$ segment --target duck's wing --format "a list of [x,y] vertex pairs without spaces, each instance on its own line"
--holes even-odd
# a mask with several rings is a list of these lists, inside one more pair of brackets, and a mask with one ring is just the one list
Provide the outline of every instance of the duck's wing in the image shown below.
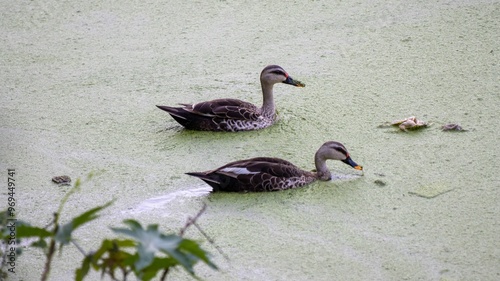
[[248,178],[260,177],[264,175],[273,177],[286,178],[300,175],[303,171],[290,162],[279,158],[259,157],[246,160],[236,161],[225,165],[215,170],[215,173],[221,174],[241,180]]
[[235,131],[256,129],[263,128],[273,123],[271,122],[266,122],[260,113],[261,109],[250,103],[235,99],[219,99],[215,100],[203,102],[195,104],[181,104],[183,107],[157,106],[157,107],[167,112],[179,123],[183,126],[188,129],[208,131]]
[[272,163],[279,164],[287,166],[291,166],[296,167],[294,164],[286,160],[278,158],[268,157],[255,157],[257,158],[252,158],[247,160],[243,160],[246,161],[255,163],[259,162],[266,163]]
[[258,107],[250,103],[236,99],[216,99],[218,100],[213,100],[199,103],[191,105],[185,103],[183,110],[190,112],[190,113],[207,117],[226,119],[253,120],[258,120],[260,116],[260,111]]
[[277,158],[260,157],[232,162],[214,170],[203,172],[188,173],[186,174],[200,178],[213,187],[214,192],[220,191],[233,192],[253,192],[274,191],[297,187],[301,186],[314,180],[314,175],[309,172],[303,171],[288,161]]

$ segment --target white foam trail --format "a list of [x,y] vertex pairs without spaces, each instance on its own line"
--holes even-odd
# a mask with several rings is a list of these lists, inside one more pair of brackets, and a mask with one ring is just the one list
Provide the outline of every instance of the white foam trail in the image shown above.
[[171,202],[175,200],[179,201],[187,198],[196,197],[200,197],[209,194],[212,190],[211,186],[203,185],[202,187],[186,190],[182,190],[176,191],[163,195],[147,199],[137,205],[137,206],[130,210],[124,211],[127,213],[138,213],[154,209],[158,209],[167,206]]

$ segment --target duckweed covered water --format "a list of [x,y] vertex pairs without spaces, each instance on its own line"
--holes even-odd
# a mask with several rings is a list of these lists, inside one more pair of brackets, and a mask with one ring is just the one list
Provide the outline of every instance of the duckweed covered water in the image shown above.
[[[68,187],[52,184],[51,177],[61,175],[84,178],[93,170],[98,175],[83,185],[84,191],[69,199],[63,221],[116,197],[115,204],[105,211],[100,219],[74,233],[83,249],[95,249],[103,238],[113,236],[109,226],[119,226],[126,217],[138,220],[143,224],[159,223],[163,231],[176,231],[206,202],[209,207],[198,223],[230,258],[229,263],[208,243],[204,243],[222,270],[216,272],[202,265],[195,269],[204,280],[417,280],[496,280],[500,275],[499,205],[500,199],[498,132],[495,124],[499,116],[499,1],[411,2],[400,1],[267,3],[261,6],[241,1],[208,3],[110,2],[14,2],[4,5],[1,18],[1,122],[0,167],[17,169],[18,218],[43,226],[48,223]],[[207,194],[206,184],[183,173],[212,169],[234,160],[260,156],[272,156],[286,159],[305,169],[314,169],[313,155],[323,142],[334,139],[345,144],[354,160],[365,168],[363,176],[341,162],[328,162],[336,178],[329,182],[318,182],[300,189],[264,194]],[[281,121],[266,130],[233,134],[185,131],[156,106],[229,97],[261,104],[259,73],[268,64],[279,64],[293,77],[308,85],[304,88],[275,85],[275,97]],[[37,280],[44,265],[39,249],[29,249],[18,259],[17,272],[10,280]],[[50,280],[71,280],[82,254],[68,246],[55,261]],[[396,128],[377,128],[383,122],[414,116],[434,124],[416,132],[401,132]],[[469,131],[460,134],[441,132],[440,126],[449,123],[457,123]],[[192,280],[184,271],[174,271],[172,280]],[[186,235],[203,241],[203,236],[192,228]]]

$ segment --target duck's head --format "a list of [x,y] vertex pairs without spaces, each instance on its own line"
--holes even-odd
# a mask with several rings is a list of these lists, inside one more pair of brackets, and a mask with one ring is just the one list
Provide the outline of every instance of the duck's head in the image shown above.
[[264,68],[261,73],[260,78],[262,84],[270,84],[283,83],[291,85],[298,87],[305,87],[305,84],[297,80],[295,80],[289,76],[287,72],[281,67],[277,65],[269,65]]
[[363,170],[363,167],[355,163],[351,158],[347,150],[344,145],[338,142],[334,141],[330,141],[323,144],[317,152],[316,155],[316,159],[319,160],[325,161],[329,159],[332,160],[339,160],[349,165],[357,170]]

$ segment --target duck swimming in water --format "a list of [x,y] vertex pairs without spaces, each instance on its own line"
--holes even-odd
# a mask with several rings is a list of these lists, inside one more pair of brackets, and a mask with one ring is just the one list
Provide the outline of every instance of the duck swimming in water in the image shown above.
[[316,172],[305,171],[299,168],[290,162],[278,158],[260,157],[232,162],[214,170],[203,172],[191,172],[186,174],[200,178],[208,184],[213,187],[213,192],[256,192],[277,191],[300,187],[315,181],[320,180],[327,181],[331,179],[331,173],[326,165],[326,160],[339,160],[358,170],[364,169],[354,162],[351,158],[346,148],[341,143],[334,141],[328,141],[319,148],[315,155],[315,160]]
[[219,99],[192,104],[182,104],[182,107],[174,107],[157,105],[157,107],[169,113],[176,121],[187,129],[207,131],[242,131],[255,130],[265,128],[273,124],[277,120],[276,116],[275,105],[273,97],[273,86],[277,83],[283,83],[299,87],[305,87],[305,84],[290,77],[286,71],[281,67],[276,65],[269,65],[264,68],[261,73],[260,78],[263,96],[263,102],[262,107],[258,107],[250,103],[236,99]]

